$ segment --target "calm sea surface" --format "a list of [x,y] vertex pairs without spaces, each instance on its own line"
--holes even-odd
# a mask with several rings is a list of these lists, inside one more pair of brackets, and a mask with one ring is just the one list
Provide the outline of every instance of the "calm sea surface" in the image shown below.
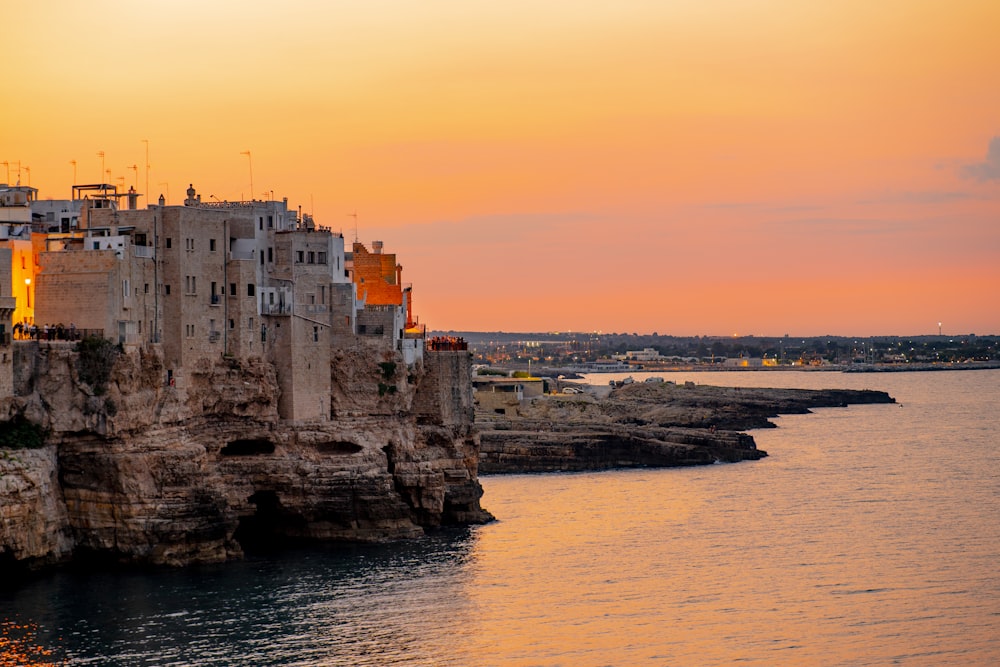
[[298,550],[221,566],[153,572],[56,574],[0,592],[0,667],[32,656],[39,664],[104,665],[713,665],[1000,665],[1000,371],[916,373],[749,372],[668,374],[668,380],[743,386],[872,388],[889,391],[901,405],[854,406],[777,419],[778,428],[752,432],[770,457],[761,461],[696,468],[483,478],[486,505],[499,522],[392,546]]

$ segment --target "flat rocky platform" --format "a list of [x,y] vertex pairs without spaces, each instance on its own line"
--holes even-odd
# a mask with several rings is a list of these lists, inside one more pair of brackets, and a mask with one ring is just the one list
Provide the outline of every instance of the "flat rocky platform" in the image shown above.
[[483,474],[599,470],[634,467],[667,467],[756,460],[768,455],[742,430],[775,427],[769,419],[780,414],[802,414],[818,407],[840,407],[852,404],[895,403],[894,398],[881,391],[736,388],[689,384],[635,383],[610,390],[597,386],[582,394],[546,396],[523,402],[516,417],[477,416],[481,437],[479,472]]

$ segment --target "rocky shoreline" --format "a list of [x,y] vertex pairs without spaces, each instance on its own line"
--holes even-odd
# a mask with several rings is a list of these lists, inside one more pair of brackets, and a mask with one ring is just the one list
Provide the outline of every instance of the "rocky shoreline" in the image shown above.
[[483,414],[476,418],[481,440],[479,474],[491,474],[599,470],[634,467],[670,467],[757,460],[767,456],[743,430],[774,427],[770,419],[780,414],[802,414],[819,407],[840,407],[852,404],[894,403],[892,396],[880,391],[737,388],[665,383],[634,383],[613,389],[594,387],[581,394],[543,396],[522,403],[516,416],[494,420]]

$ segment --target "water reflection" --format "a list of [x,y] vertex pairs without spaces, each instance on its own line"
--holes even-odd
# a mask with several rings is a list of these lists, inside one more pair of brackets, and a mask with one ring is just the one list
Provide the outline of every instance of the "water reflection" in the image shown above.
[[16,609],[25,617],[35,619],[37,643],[68,664],[188,664],[211,665],[248,664],[414,664],[413,656],[434,655],[440,631],[427,628],[443,620],[425,611],[437,609],[452,619],[469,615],[469,601],[460,582],[473,537],[468,529],[457,529],[394,545],[299,549],[251,557],[242,562],[178,570],[79,572],[62,572],[0,594],[0,609]]

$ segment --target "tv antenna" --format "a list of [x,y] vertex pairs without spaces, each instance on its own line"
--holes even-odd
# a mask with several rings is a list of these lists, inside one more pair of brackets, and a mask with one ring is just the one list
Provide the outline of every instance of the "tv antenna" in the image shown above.
[[354,242],[357,243],[358,241],[358,234],[357,213],[355,212],[348,214],[348,217],[354,217],[354,223],[355,229]]

